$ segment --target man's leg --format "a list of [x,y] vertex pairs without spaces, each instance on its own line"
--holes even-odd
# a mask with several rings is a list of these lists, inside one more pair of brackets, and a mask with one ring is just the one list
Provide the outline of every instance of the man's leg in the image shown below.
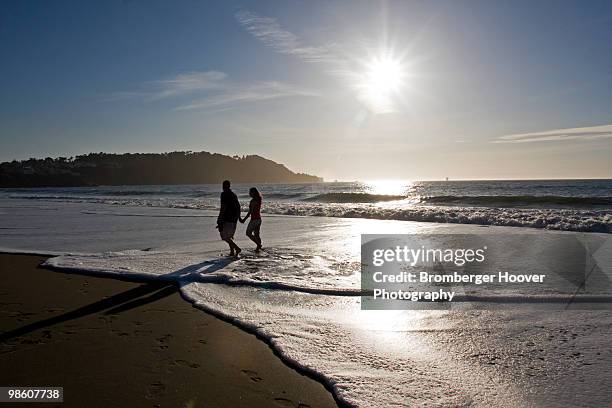
[[233,256],[234,254],[234,244],[231,239],[225,239],[222,241],[224,241],[229,245],[230,251],[230,256]]
[[233,255],[235,251],[235,255],[237,255],[242,251],[240,247],[234,242],[232,238],[228,238],[228,240],[227,241],[230,246],[230,255]]

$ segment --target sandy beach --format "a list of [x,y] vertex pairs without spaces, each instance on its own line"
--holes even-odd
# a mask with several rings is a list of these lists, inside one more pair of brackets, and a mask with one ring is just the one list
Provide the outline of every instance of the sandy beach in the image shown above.
[[0,267],[3,275],[0,288],[0,332],[0,384],[27,386],[64,386],[64,402],[61,407],[108,407],[113,406],[150,407],[248,406],[259,407],[337,407],[331,394],[319,383],[286,366],[264,342],[228,323],[195,309],[181,298],[175,286],[167,283],[138,283],[54,272],[36,267],[43,261],[43,257],[2,254],[0,258]]

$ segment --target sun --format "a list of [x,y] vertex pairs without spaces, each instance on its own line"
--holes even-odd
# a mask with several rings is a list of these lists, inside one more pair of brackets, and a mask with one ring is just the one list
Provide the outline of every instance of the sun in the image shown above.
[[373,113],[386,113],[396,111],[396,97],[404,86],[407,75],[405,66],[400,59],[395,57],[389,53],[383,53],[374,57],[364,63],[364,71],[359,77],[357,88],[359,93],[359,97]]
[[397,60],[395,60],[389,56],[385,56],[376,58],[368,64],[368,69],[366,75],[367,82],[370,87],[377,90],[382,93],[389,93],[397,91],[401,86],[403,82],[403,71],[401,63]]

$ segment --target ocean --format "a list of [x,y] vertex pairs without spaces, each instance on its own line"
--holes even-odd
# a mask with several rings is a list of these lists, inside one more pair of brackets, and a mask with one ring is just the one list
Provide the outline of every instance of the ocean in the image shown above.
[[[390,180],[370,182],[344,182],[301,184],[257,184],[264,197],[263,213],[286,215],[377,219],[540,228],[555,230],[612,233],[612,180],[534,180],[500,181],[421,181],[415,182]],[[0,189],[0,198],[11,198],[107,204],[137,207],[157,207],[208,210],[217,210],[220,185],[197,185],[100,186],[96,187]],[[245,209],[248,203],[248,190],[251,185],[237,184],[233,187]]]

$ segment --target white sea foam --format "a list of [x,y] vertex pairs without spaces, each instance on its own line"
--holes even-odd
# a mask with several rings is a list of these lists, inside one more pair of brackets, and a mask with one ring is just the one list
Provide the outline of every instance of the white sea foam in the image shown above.
[[138,279],[142,278],[189,282],[202,282],[221,283],[239,286],[250,286],[271,289],[283,289],[314,293],[322,293],[342,295],[360,294],[358,269],[359,263],[340,260],[301,250],[275,247],[257,254],[247,250],[238,258],[224,256],[219,258],[219,252],[191,253],[166,252],[133,250],[95,254],[61,255],[47,260],[44,266],[69,271],[108,275],[115,277]]

